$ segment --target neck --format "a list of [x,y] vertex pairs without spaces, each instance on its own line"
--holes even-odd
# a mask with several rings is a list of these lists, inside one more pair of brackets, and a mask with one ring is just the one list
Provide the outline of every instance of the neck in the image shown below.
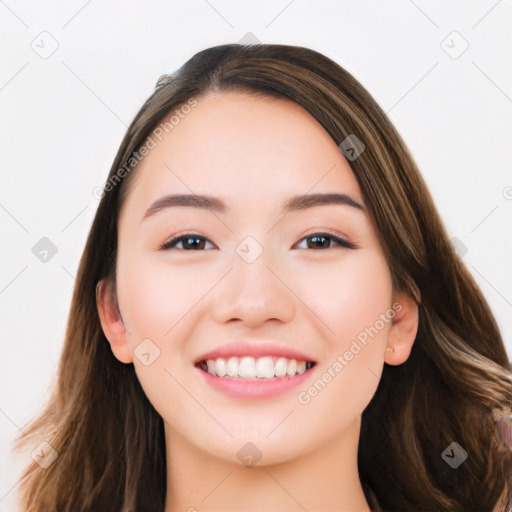
[[356,422],[342,436],[304,456],[278,464],[248,467],[215,457],[192,446],[165,425],[167,461],[167,491],[165,512],[187,511],[192,512],[265,512],[306,510],[310,512],[323,511],[370,512],[369,507],[362,489],[357,468],[357,451],[360,423]]

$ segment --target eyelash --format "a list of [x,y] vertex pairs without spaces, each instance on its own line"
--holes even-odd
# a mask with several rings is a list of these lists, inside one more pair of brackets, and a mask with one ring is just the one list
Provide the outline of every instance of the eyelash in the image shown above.
[[[300,242],[308,238],[316,237],[322,237],[330,239],[343,248],[352,249],[358,249],[357,245],[330,233],[326,232],[313,232],[308,234],[299,241]],[[211,242],[206,237],[193,233],[188,233],[176,236],[161,244],[160,250],[171,250],[175,245],[181,241],[191,238],[199,239]],[[178,249],[177,250],[189,252],[195,252],[194,250]],[[322,251],[327,249],[318,249]],[[326,248],[331,250],[331,247]]]

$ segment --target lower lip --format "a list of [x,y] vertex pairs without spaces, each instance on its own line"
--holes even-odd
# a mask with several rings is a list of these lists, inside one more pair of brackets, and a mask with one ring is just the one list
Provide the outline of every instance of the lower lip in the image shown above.
[[287,377],[271,379],[248,379],[224,377],[215,376],[199,368],[195,367],[207,384],[215,389],[233,397],[239,398],[252,399],[266,398],[282,394],[298,386],[308,379],[312,373],[313,367],[301,374],[298,374],[292,377]]

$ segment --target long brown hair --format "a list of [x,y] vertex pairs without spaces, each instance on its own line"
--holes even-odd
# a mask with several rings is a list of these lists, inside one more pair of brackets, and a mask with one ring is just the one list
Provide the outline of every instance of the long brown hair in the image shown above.
[[[361,481],[369,499],[374,494],[383,510],[506,511],[512,506],[510,475],[512,456],[494,437],[494,414],[510,410],[512,383],[507,355],[497,324],[479,288],[451,245],[428,190],[404,142],[378,104],[358,81],[337,63],[315,51],[302,47],[270,44],[250,45],[228,44],[207,49],[194,55],[175,73],[163,76],[128,128],[113,164],[84,249],[77,275],[57,379],[45,409],[16,440],[18,450],[28,444],[33,448],[45,440],[59,455],[46,469],[33,461],[25,470],[19,489],[24,509],[29,512],[127,511],[164,511],[166,476],[163,421],[143,392],[132,365],[123,364],[114,357],[100,325],[96,303],[96,284],[105,277],[115,291],[118,215],[137,170],[136,155],[156,127],[172,112],[213,91],[234,91],[281,97],[297,103],[315,118],[338,145],[352,133],[365,144],[365,151],[349,162],[379,233],[396,290],[404,290],[419,303],[419,328],[411,355],[402,366],[385,366],[376,394],[363,413],[358,462]],[[455,441],[469,456],[457,469],[451,468],[441,455]]]

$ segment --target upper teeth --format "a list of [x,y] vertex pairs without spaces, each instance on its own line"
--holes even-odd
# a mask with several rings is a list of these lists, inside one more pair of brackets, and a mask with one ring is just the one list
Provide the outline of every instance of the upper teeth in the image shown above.
[[291,376],[304,373],[312,364],[305,361],[299,361],[295,359],[289,359],[282,357],[277,358],[269,356],[261,357],[256,359],[249,356],[245,356],[240,358],[236,357],[211,359],[206,360],[206,369],[210,374],[222,377],[235,377],[251,379],[258,378],[269,378]]

